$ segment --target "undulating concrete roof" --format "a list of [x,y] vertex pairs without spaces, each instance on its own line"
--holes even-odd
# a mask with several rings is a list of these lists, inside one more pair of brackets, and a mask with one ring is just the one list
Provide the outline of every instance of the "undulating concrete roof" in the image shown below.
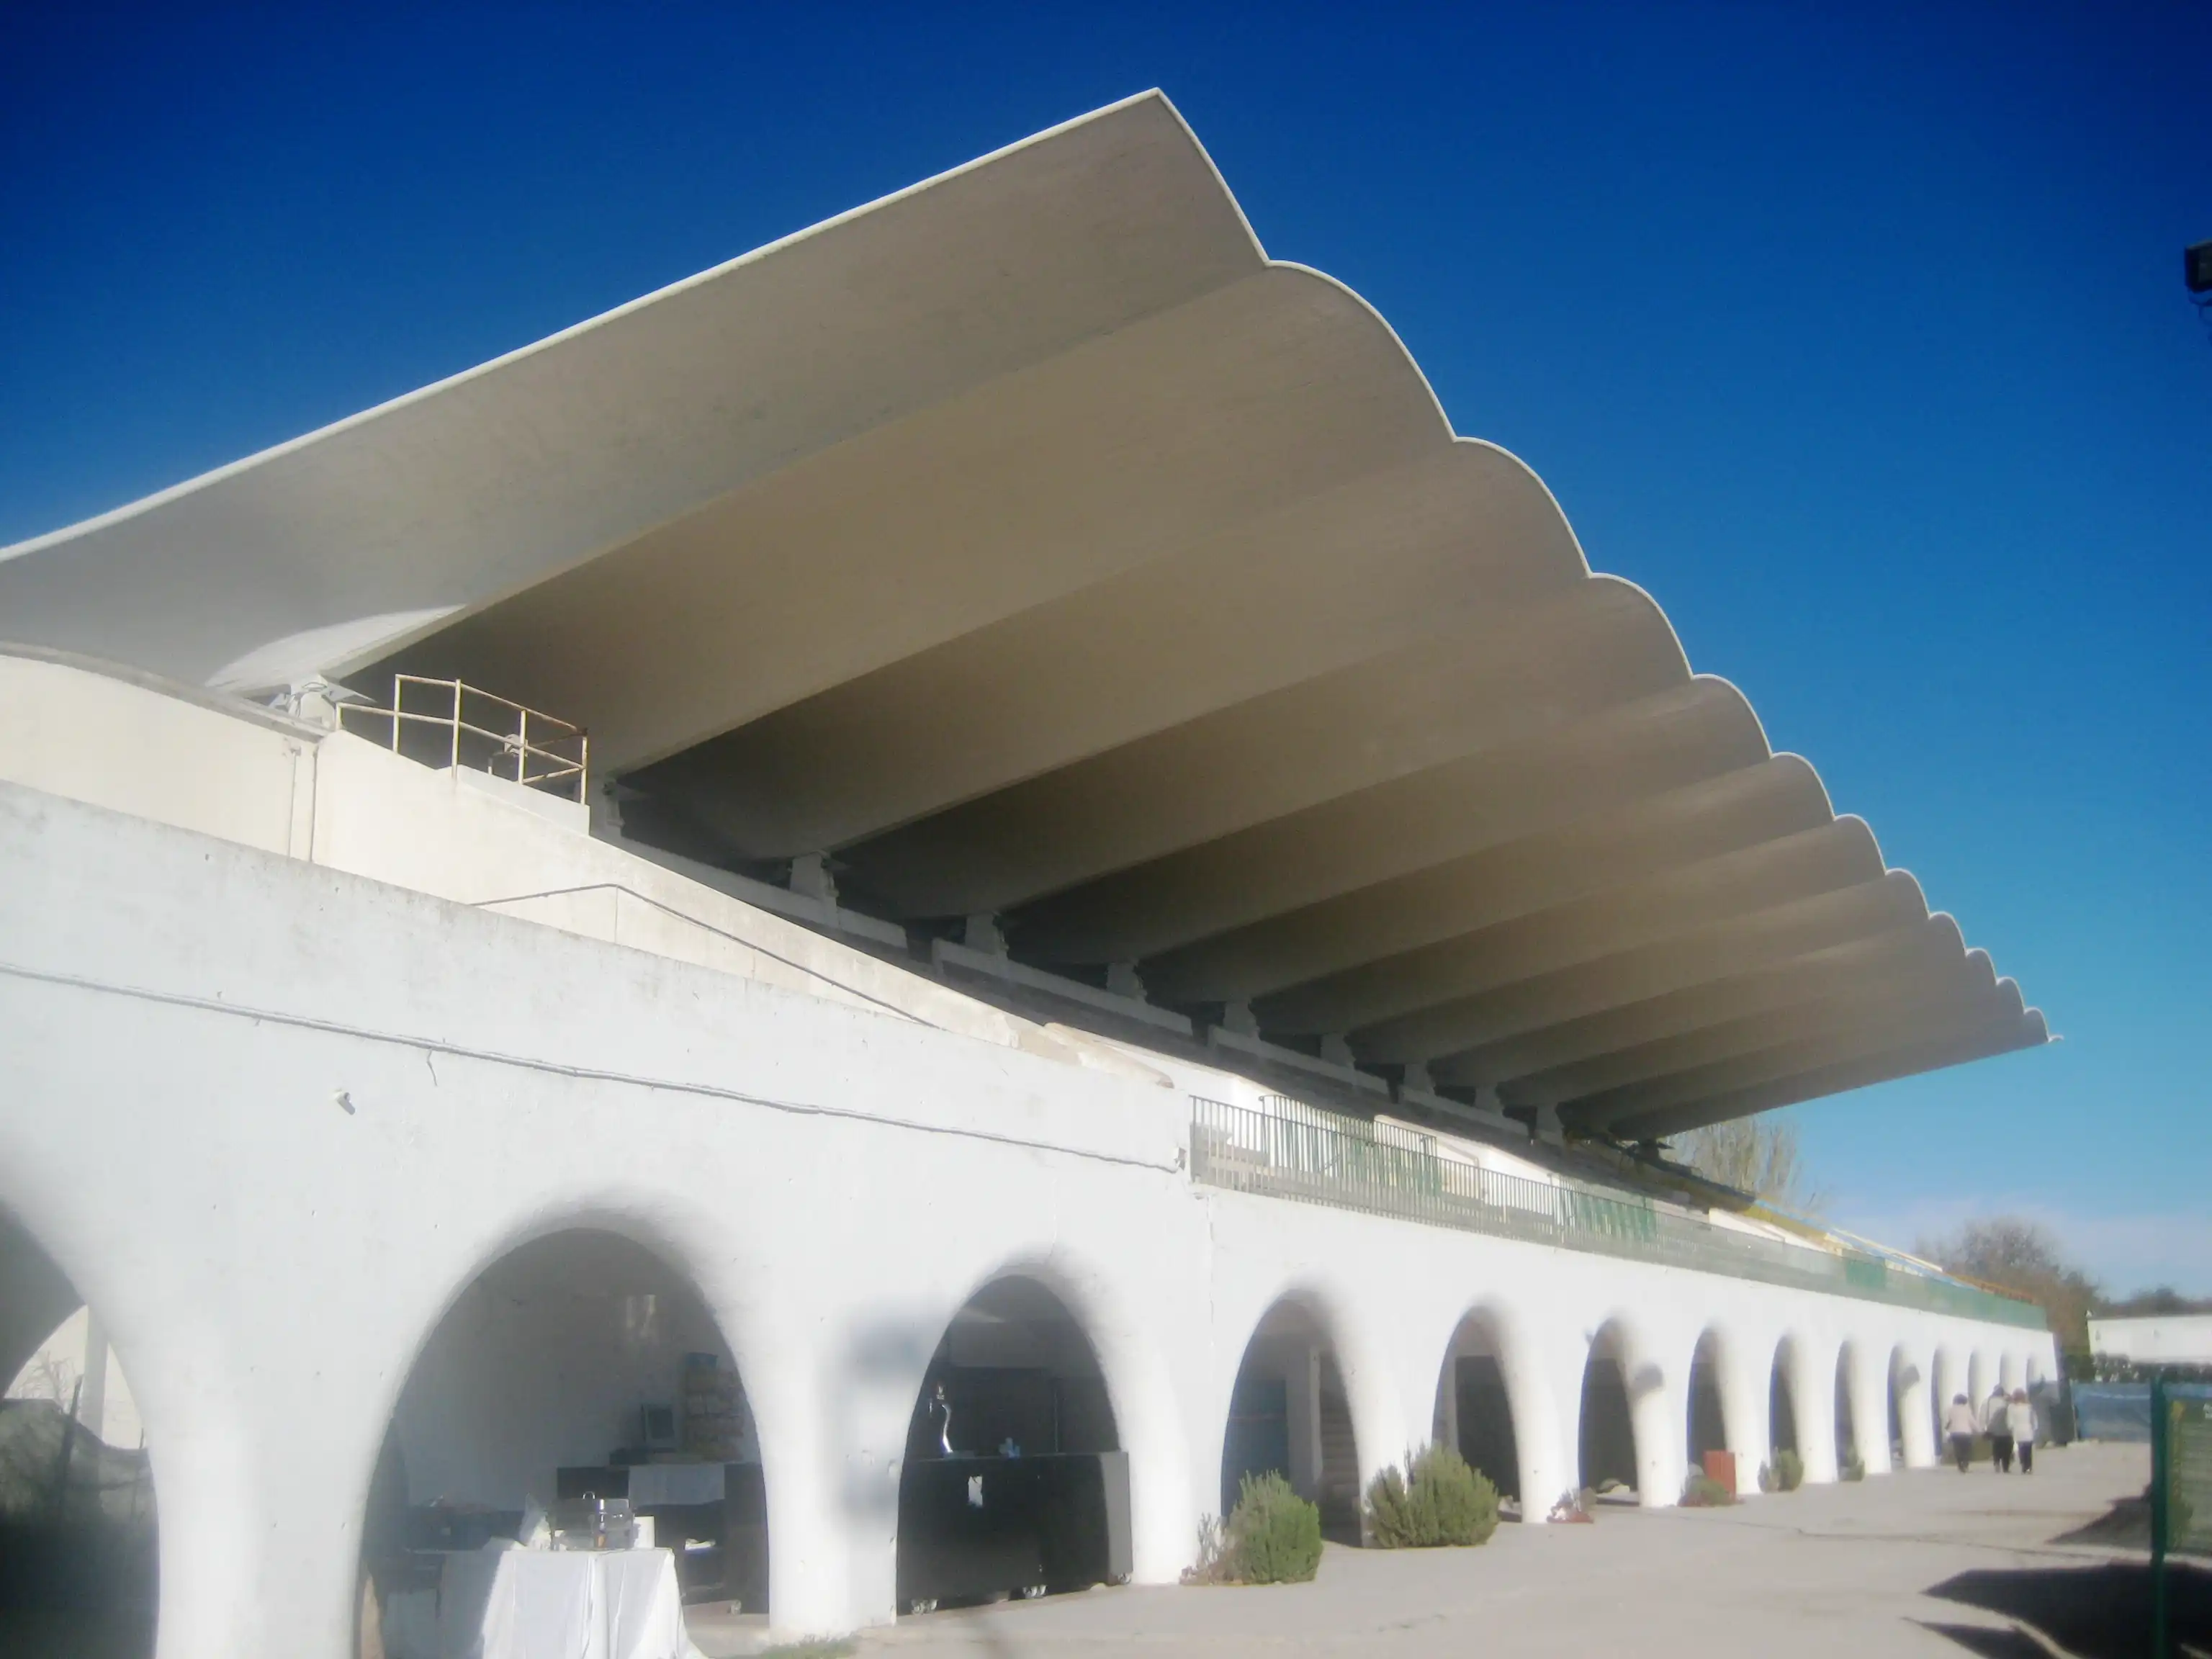
[[1299,1044],[1340,1036],[1359,1060],[1635,1139],[2045,1041],[2045,1021],[1828,798],[1806,762],[1771,752],[1750,706],[1727,682],[1692,673],[1667,618],[1634,585],[1591,572],[1559,506],[1531,470],[1495,445],[1455,436],[1419,369],[1373,308],[1328,276],[1267,258],[1206,154],[1164,97],[1116,105],[653,295],[521,351],[88,523],[0,552],[0,633],[246,691],[325,672],[366,685],[394,670],[458,678],[590,727],[596,772],[619,779],[634,820],[735,869],[827,854],[848,902],[919,926],[988,912],[1022,960],[1085,975],[1129,963],[1156,1001],[1249,1006],[1263,1036]]

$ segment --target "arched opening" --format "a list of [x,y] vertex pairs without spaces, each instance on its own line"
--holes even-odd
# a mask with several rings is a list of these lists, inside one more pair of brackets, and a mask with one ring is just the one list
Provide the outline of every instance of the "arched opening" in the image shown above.
[[1583,1377],[1578,1444],[1581,1486],[1601,1495],[1635,1496],[1638,1482],[1637,1446],[1629,1395],[1624,1340],[1617,1326],[1607,1324],[1592,1342]]
[[1448,1346],[1439,1375],[1432,1431],[1436,1442],[1454,1446],[1468,1464],[1492,1480],[1501,1497],[1501,1515],[1517,1520],[1522,1513],[1518,1441],[1505,1373],[1503,1339],[1495,1320],[1479,1312],[1463,1319]]
[[[398,1655],[464,1650],[497,1601],[500,1575],[542,1571],[562,1579],[554,1594],[659,1607],[653,1616],[765,1624],[769,1562],[765,1489],[757,1431],[734,1358],[711,1312],[686,1276],[645,1247],[611,1231],[576,1228],[526,1243],[489,1265],[465,1288],[428,1336],[402,1388],[373,1477],[363,1528],[362,1650]],[[497,1540],[532,1538],[537,1516],[570,1538],[597,1530],[599,1505],[610,1502],[650,1525],[653,1553],[576,1551],[555,1567],[503,1560]],[[590,1576],[619,1575],[621,1583],[586,1583]],[[628,1536],[617,1518],[610,1544]]]
[[96,1656],[98,1659],[142,1659],[155,1649],[159,1602],[159,1527],[151,1466],[136,1399],[98,1311],[83,1305],[61,1272],[27,1232],[0,1214],[0,1373],[9,1379],[0,1403],[0,1651]]
[[1934,1359],[1935,1382],[1930,1405],[1930,1429],[1934,1444],[1940,1449],[1948,1445],[1948,1437],[1944,1425],[1946,1416],[1958,1396],[1964,1395],[1972,1400],[1968,1372],[1953,1349],[1939,1347]]
[[1717,1334],[1709,1330],[1702,1334],[1693,1352],[1689,1375],[1687,1415],[1687,1448],[1689,1465],[1693,1473],[1705,1470],[1707,1453],[1725,1453],[1729,1449],[1720,1386],[1721,1348]]
[[1249,1338],[1233,1389],[1221,1468],[1221,1515],[1232,1511],[1243,1476],[1273,1471],[1282,1474],[1294,1490],[1319,1505],[1324,1538],[1355,1547],[1362,1541],[1358,1456],[1349,1403],[1332,1337],[1318,1314],[1298,1297],[1286,1297],[1267,1310]]
[[1932,1358],[1924,1356],[1916,1358],[1901,1342],[1892,1350],[1888,1370],[1889,1406],[1894,1467],[1912,1469],[1930,1468],[1936,1461],[1937,1441],[1932,1403]]
[[1770,1376],[1769,1408],[1769,1453],[1786,1450],[1802,1455],[1790,1375],[1795,1358],[1791,1339],[1785,1338],[1778,1346]]
[[1054,1292],[1035,1279],[1012,1275],[986,1285],[952,1317],[928,1364],[909,1425],[899,1484],[896,1593],[902,1612],[1080,1589],[1127,1578],[1131,1564],[1129,1476],[1105,1379],[1088,1336]]

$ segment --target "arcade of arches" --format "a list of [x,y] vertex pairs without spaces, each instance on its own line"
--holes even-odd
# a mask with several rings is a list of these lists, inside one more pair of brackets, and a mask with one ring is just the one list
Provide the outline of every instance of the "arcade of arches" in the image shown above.
[[[551,1510],[586,1492],[629,1498],[673,1553],[680,1595],[767,1613],[771,1540],[759,1434],[732,1352],[703,1298],[682,1273],[644,1246],[610,1231],[573,1228],[521,1244],[483,1269],[429,1330],[398,1394],[371,1486],[363,1528],[363,1645],[434,1614],[441,1553],[515,1533],[530,1507]],[[921,1369],[898,1477],[896,1602],[903,1612],[1116,1583],[1130,1573],[1131,1475],[1109,1377],[1079,1319],[1044,1282],[1015,1274],[988,1282],[951,1316]],[[48,1528],[55,1495],[0,1490],[9,1568],[0,1577],[0,1638],[69,1631],[76,1647],[122,1659],[150,1654],[159,1595],[151,1468],[127,1387],[96,1319],[28,1237],[0,1218],[0,1285],[9,1316],[0,1352],[17,1379],[0,1414],[0,1451],[72,1439],[61,1529]],[[1359,1458],[1335,1335],[1321,1309],[1295,1294],[1272,1305],[1251,1330],[1227,1404],[1220,1472],[1221,1513],[1232,1508],[1243,1476],[1275,1469],[1322,1507],[1327,1536],[1361,1542]],[[1514,1515],[1524,1496],[1510,1347],[1494,1316],[1473,1312],[1453,1332],[1437,1372],[1431,1431],[1492,1480]],[[1633,1494],[1639,1484],[1638,1381],[1621,1330],[1607,1324],[1589,1341],[1580,1383],[1577,1477],[1583,1486]],[[1837,1464],[1873,1449],[1854,1444],[1851,1345],[1816,1363],[1783,1340],[1767,1376],[1769,1445],[1801,1449],[1808,1401],[1828,1399]],[[1890,1467],[1932,1431],[1949,1377],[1994,1385],[2001,1372],[1980,1357],[1927,1356],[1928,1376],[1895,1348],[1879,1369],[1887,1440]],[[1679,1396],[1688,1468],[1727,1448],[1721,1333],[1707,1330],[1694,1346]],[[75,1422],[50,1385],[70,1354],[81,1362]],[[29,1521],[48,1538],[44,1556],[21,1548]],[[40,1565],[40,1589],[27,1595],[24,1562]]]

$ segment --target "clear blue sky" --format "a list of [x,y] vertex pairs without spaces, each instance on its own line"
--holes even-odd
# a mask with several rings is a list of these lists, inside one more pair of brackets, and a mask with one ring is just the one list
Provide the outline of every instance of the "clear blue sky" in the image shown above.
[[1996,1208],[2042,1215],[2117,1289],[2162,1279],[2212,1293],[2212,1127],[2203,1073],[2212,917],[2206,717],[2212,709],[2212,345],[2182,295],[2180,247],[2212,234],[2212,9],[2191,4],[1827,6],[1384,8],[232,8],[197,22],[81,6],[0,15],[0,544],[74,520],[426,382],[1116,97],[1163,86],[1206,143],[1269,250],[1348,280],[1401,330],[1460,429],[1513,448],[1548,480],[1597,566],[1644,583],[1675,620],[1694,664],[1743,686],[1779,748],[1799,750],[2066,1036],[2061,1047],[1830,1101],[1798,1114],[1832,1214],[1896,1237]]

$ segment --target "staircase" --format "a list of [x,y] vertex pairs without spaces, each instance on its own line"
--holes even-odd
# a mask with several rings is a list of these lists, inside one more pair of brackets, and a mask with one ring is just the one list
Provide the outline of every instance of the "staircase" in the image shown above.
[[1329,1540],[1358,1547],[1364,1542],[1357,1449],[1351,1414],[1340,1376],[1332,1357],[1322,1357],[1318,1404],[1322,1461],[1318,1497],[1322,1536]]

